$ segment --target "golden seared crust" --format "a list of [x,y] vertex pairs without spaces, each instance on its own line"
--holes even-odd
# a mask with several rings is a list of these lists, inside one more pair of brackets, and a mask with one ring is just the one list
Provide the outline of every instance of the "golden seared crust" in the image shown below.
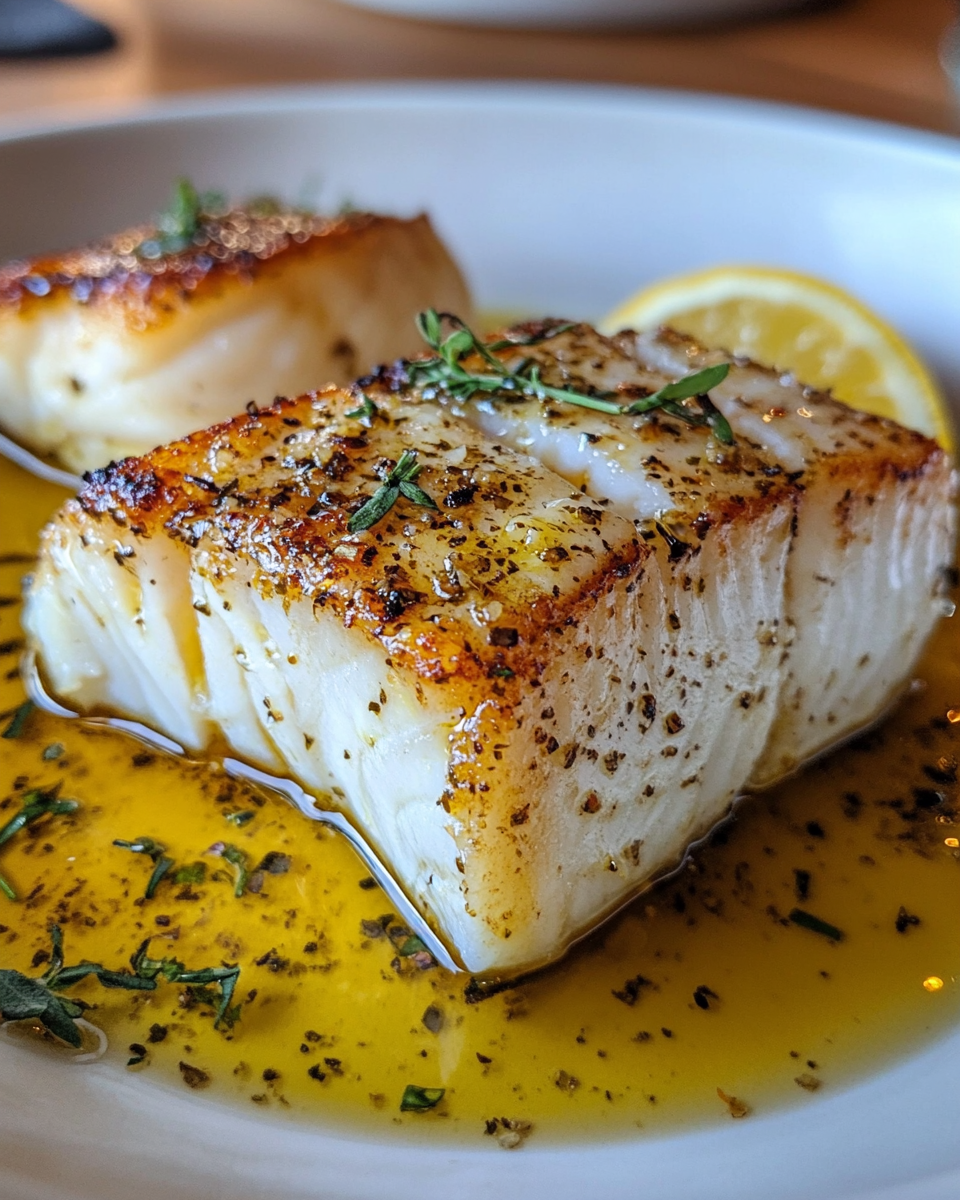
[[[493,681],[500,697],[538,675],[551,654],[550,636],[570,627],[618,582],[636,573],[649,553],[628,522],[607,513],[531,459],[494,445],[449,412],[374,384],[365,390],[379,411],[372,419],[346,416],[359,405],[358,392],[330,388],[225,422],[144,456],[96,470],[66,511],[115,522],[136,537],[170,536],[200,551],[210,548],[210,571],[223,570],[233,555],[254,565],[259,590],[286,599],[305,597],[381,641],[394,663],[436,683]],[[372,528],[351,535],[347,521],[375,491],[405,449],[416,450],[422,470],[417,482],[438,505],[437,512],[402,499]]]
[[61,301],[118,311],[139,325],[156,323],[193,300],[214,293],[226,285],[250,281],[267,268],[310,254],[347,250],[368,235],[401,225],[430,226],[424,215],[407,222],[399,218],[358,212],[330,218],[294,210],[265,214],[237,208],[220,216],[202,216],[190,244],[180,252],[146,254],[143,247],[159,238],[155,226],[136,227],[77,250],[25,260],[16,260],[0,267],[0,309],[29,315],[40,305]]
[[[935,585],[949,532],[935,465],[945,460],[932,443],[738,363],[710,393],[735,440],[695,397],[688,411],[629,413],[623,403],[718,359],[676,338],[621,346],[575,325],[525,347],[529,326],[492,353],[537,367],[470,360],[494,393],[480,396],[450,357],[442,364],[393,363],[346,390],[333,387],[241,417],[90,475],[86,488],[48,528],[24,626],[66,702],[143,719],[193,749],[229,752],[299,780],[312,793],[335,795],[474,970],[517,970],[544,962],[631,892],[676,860],[684,845],[718,818],[758,766],[772,777],[862,722],[904,674],[935,613]],[[417,454],[417,484],[367,528],[351,534],[351,520],[406,453]],[[438,323],[426,318],[424,332],[439,342]],[[591,392],[601,410],[574,405]]]
[[[550,437],[572,432],[604,450],[616,443],[620,451],[627,450],[622,469],[658,483],[668,499],[661,519],[646,532],[665,540],[674,561],[689,553],[710,531],[740,520],[751,521],[797,495],[796,474],[787,471],[755,444],[739,436],[731,447],[717,442],[702,428],[692,427],[657,409],[643,416],[609,416],[564,403],[498,398],[492,402],[520,420],[535,423],[550,431]],[[543,382],[554,387],[611,396],[623,406],[656,392],[669,378],[639,363],[617,339],[606,338],[587,323],[568,323],[550,319],[520,323],[495,336],[496,340],[516,340],[518,347],[498,350],[495,356],[513,368],[524,359],[537,361]],[[536,344],[524,346],[523,342],[559,327],[563,330]],[[469,369],[483,373],[485,367],[478,355],[464,360]],[[681,339],[690,346],[691,357],[701,349],[690,339]],[[691,371],[701,366],[695,359]],[[670,338],[682,338],[666,330]]]

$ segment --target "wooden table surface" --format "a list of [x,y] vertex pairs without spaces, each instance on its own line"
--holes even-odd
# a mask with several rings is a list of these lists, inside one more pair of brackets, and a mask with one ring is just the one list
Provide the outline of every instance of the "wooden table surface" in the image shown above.
[[0,61],[0,118],[14,119],[41,110],[124,104],[172,92],[282,83],[409,78],[473,78],[577,80],[669,86],[766,98],[838,110],[960,135],[960,110],[939,62],[939,44],[959,8],[953,0],[844,0],[810,5],[792,15],[708,29],[681,31],[511,31],[460,27],[381,16],[326,0],[83,0],[83,7],[109,21],[122,37],[118,51],[88,59],[33,63]]

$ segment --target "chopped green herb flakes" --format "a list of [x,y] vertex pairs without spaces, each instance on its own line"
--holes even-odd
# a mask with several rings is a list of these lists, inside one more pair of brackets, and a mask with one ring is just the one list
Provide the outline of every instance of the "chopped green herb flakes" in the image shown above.
[[4,728],[0,736],[6,739],[16,739],[21,736],[28,720],[35,707],[32,701],[26,700],[14,710],[8,723]]
[[843,932],[833,925],[801,909],[795,908],[789,914],[789,920],[795,924],[837,942],[842,941],[844,937]]
[[401,1100],[400,1107],[400,1112],[423,1112],[435,1108],[446,1092],[444,1088],[426,1088],[411,1084],[406,1086]]
[[219,842],[212,845],[208,853],[221,857],[235,869],[235,876],[234,895],[239,898],[243,896],[246,889],[250,875],[247,857],[245,853],[237,847],[228,843]]
[[[58,799],[60,784],[45,791],[34,789],[24,795],[20,811],[4,825],[0,829],[0,847],[4,844],[23,828],[46,815],[62,815],[74,812],[79,806],[76,800],[62,800]],[[0,876],[0,891],[10,900],[16,900],[18,895],[6,879]]]
[[146,899],[152,899],[158,885],[174,865],[174,860],[166,856],[165,847],[151,838],[143,837],[130,841],[115,838],[113,845],[150,858],[154,865],[144,893]]

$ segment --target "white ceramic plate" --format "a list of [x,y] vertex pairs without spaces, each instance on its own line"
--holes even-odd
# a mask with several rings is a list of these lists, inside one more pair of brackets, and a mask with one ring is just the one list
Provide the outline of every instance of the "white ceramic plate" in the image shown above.
[[[321,203],[352,202],[389,211],[430,210],[467,270],[482,306],[596,317],[640,284],[670,272],[729,261],[769,262],[825,275],[863,297],[910,336],[957,400],[960,389],[960,142],[824,114],[712,98],[617,89],[419,85],[307,90],[180,101],[121,119],[0,136],[0,258],[68,245],[143,217],[179,173],[241,195],[273,188],[294,196],[307,183]],[[846,1090],[779,1113],[657,1140],[544,1148],[531,1141],[521,1152],[371,1142],[223,1108],[101,1067],[71,1068],[0,1045],[0,1195],[5,1200],[284,1200],[431,1196],[626,1200],[955,1200],[960,1194],[960,1029],[953,1036]]]
[[556,27],[567,28],[624,26],[629,27],[685,26],[734,19],[743,19],[800,6],[805,0],[344,0],[355,6],[407,17],[479,25],[511,27]]

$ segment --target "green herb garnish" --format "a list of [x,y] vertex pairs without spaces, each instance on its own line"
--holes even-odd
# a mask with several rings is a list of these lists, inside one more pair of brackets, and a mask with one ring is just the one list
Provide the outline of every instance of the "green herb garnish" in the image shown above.
[[172,881],[178,885],[185,885],[200,884],[205,881],[207,868],[205,863],[199,861],[177,868],[172,877]]
[[844,939],[844,933],[838,928],[803,910],[795,908],[789,913],[789,921],[804,928],[838,942]]
[[98,964],[83,962],[74,966],[64,966],[62,934],[58,926],[52,926],[50,932],[52,947],[49,967],[41,977],[34,979],[12,969],[0,969],[0,1014],[6,1022],[36,1018],[44,1028],[69,1045],[79,1049],[82,1036],[75,1022],[89,1006],[85,1002],[62,997],[58,993],[93,974],[103,986],[133,990],[153,990],[156,985],[134,973],[110,971]]
[[398,954],[402,957],[408,957],[420,953],[425,952],[429,953],[427,946],[419,936],[412,934],[404,940],[402,944],[397,948]]
[[18,739],[22,734],[28,719],[35,707],[32,701],[26,700],[14,710],[8,723],[0,734],[4,739]]
[[226,820],[237,827],[241,828],[254,818],[255,814],[254,810],[240,810],[224,814]]
[[[536,344],[570,328],[570,325],[557,326],[523,341],[501,341],[487,345],[458,317],[430,309],[417,315],[416,324],[423,339],[437,354],[436,358],[413,361],[407,364],[408,379],[413,386],[438,386],[456,399],[468,400],[478,393],[516,392],[523,396],[567,402],[617,416],[623,411],[621,405],[607,398],[611,393],[594,395],[548,386],[542,382],[537,364],[526,360],[512,372],[492,352],[496,350]],[[479,355],[489,369],[485,372],[468,371],[461,361],[471,353]],[[444,337],[443,321],[452,326],[453,331]]]
[[148,937],[141,945],[130,961],[137,977],[149,982],[155,987],[157,978],[161,978],[168,982],[182,984],[192,988],[205,989],[211,984],[219,988],[219,1003],[216,1007],[215,1028],[232,1028],[240,1016],[240,1005],[230,1006],[240,974],[240,965],[214,967],[197,970],[189,970],[177,959],[151,959],[147,953],[150,941]]
[[158,216],[156,236],[145,239],[137,248],[136,253],[144,259],[158,259],[170,254],[181,253],[190,245],[199,227],[201,212],[201,197],[189,179],[181,177],[176,182],[172,199],[167,208]]
[[[625,406],[618,402],[616,391],[583,391],[549,386],[542,381],[539,365],[526,358],[512,371],[495,356],[495,351],[538,344],[572,327],[568,324],[553,326],[526,339],[499,341],[486,345],[459,317],[429,309],[416,317],[417,327],[426,344],[437,353],[435,358],[413,361],[407,364],[407,374],[411,385],[440,387],[454,398],[465,401],[477,394],[503,393],[567,403],[613,415],[634,415],[661,409],[691,425],[709,425],[719,441],[732,445],[733,435],[728,422],[705,394],[721,382],[729,371],[729,364],[720,364],[704,369],[663,387],[652,395]],[[477,354],[488,369],[472,372],[463,366],[463,359],[471,354]],[[700,408],[700,413],[682,406],[679,401],[696,397]],[[453,331],[444,335],[444,320]]]
[[364,392],[360,392],[360,406],[344,414],[348,418],[370,421],[376,417],[379,411],[375,403]]
[[144,895],[146,899],[152,899],[158,885],[174,864],[174,860],[166,856],[166,847],[147,836],[130,841],[115,838],[113,845],[138,854],[143,854],[150,858],[154,865],[153,870],[148,881]]
[[417,451],[404,450],[395,466],[386,474],[382,485],[348,521],[348,532],[354,533],[371,528],[385,516],[401,496],[416,504],[437,511],[437,506],[431,497],[415,484],[423,466],[417,463]]
[[242,897],[246,889],[250,874],[246,854],[235,845],[219,842],[214,844],[208,852],[218,855],[235,868],[235,878],[234,893],[237,898]]
[[426,1088],[411,1084],[406,1086],[400,1104],[400,1112],[423,1112],[434,1108],[444,1096],[445,1088]]
[[0,1016],[5,1021],[35,1019],[53,1035],[74,1048],[81,1047],[81,1033],[75,1022],[89,1007],[84,1001],[64,997],[60,993],[89,976],[94,976],[103,987],[129,990],[150,991],[156,990],[158,978],[188,986],[214,984],[221,990],[215,1028],[225,1024],[229,1029],[239,1017],[239,1005],[229,1008],[240,970],[239,966],[208,968],[197,971],[188,970],[175,959],[150,959],[146,954],[150,938],[143,942],[131,960],[132,970],[113,971],[98,964],[85,961],[73,966],[64,966],[62,932],[55,924],[50,930],[52,948],[49,968],[40,978],[30,978],[15,970],[0,968]]
[[[78,802],[73,800],[58,800],[60,787],[58,783],[56,786],[45,791],[35,789],[28,792],[23,797],[21,810],[0,829],[0,846],[4,845],[19,831],[36,820],[46,815],[61,815],[74,812],[78,807]],[[16,892],[4,877],[0,875],[0,891],[10,900],[17,900]]]
[[[708,367],[663,387],[651,395],[624,406],[615,391],[580,391],[545,384],[538,365],[532,358],[524,358],[511,370],[494,354],[498,351],[536,345],[573,327],[569,324],[557,324],[523,339],[484,343],[458,316],[429,309],[417,314],[416,325],[424,340],[437,356],[404,364],[409,384],[426,390],[438,387],[456,400],[467,401],[479,394],[497,394],[562,402],[616,416],[644,414],[659,409],[693,426],[709,426],[718,440],[733,445],[733,434],[728,422],[706,394],[729,373],[730,363]],[[422,469],[416,461],[416,451],[405,450],[378,490],[347,522],[350,534],[369,529],[382,519],[401,496],[436,511],[436,503],[414,482]],[[345,415],[350,418],[370,421],[379,410],[363,392],[360,406]],[[466,368],[463,361],[470,355],[478,355],[485,367],[479,371]],[[700,410],[685,407],[681,401],[695,398]]]
[[146,239],[135,249],[140,257],[150,260],[158,259],[167,255],[181,253],[189,247],[200,230],[203,215],[221,212],[226,208],[226,198],[222,193],[213,191],[199,193],[189,179],[182,177],[176,182],[170,205],[157,217],[157,235]]
[[[718,440],[727,444],[733,444],[733,434],[728,422],[706,394],[724,380],[729,372],[730,364],[722,363],[699,371],[661,388],[650,396],[633,402],[623,410],[628,414],[642,414],[658,408],[691,425],[710,426]],[[681,405],[679,401],[695,397],[701,409],[700,415]]]

